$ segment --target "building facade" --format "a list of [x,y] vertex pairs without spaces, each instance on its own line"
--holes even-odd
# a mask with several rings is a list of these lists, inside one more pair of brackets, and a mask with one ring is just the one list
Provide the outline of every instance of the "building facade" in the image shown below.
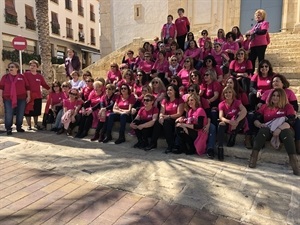
[[161,26],[166,22],[168,14],[173,15],[174,20],[178,17],[177,8],[185,8],[185,14],[189,19],[191,23],[191,31],[194,32],[196,38],[200,38],[201,30],[206,29],[210,36],[216,36],[218,28],[223,28],[226,32],[230,31],[233,26],[239,26],[244,33],[251,28],[255,22],[253,16],[256,9],[261,8],[267,10],[267,19],[270,23],[270,32],[299,32],[300,28],[300,0],[205,0],[168,0],[164,1],[156,0],[132,0],[128,1],[116,0],[100,0],[100,7],[101,33],[100,40],[102,57],[117,49],[131,42],[134,38],[141,37],[147,39],[153,39],[155,36],[160,37]]
[[[99,58],[100,53],[99,28],[99,0],[49,0],[49,6],[48,14],[49,18],[49,30],[51,46],[52,61],[61,63],[65,55],[68,48],[74,49],[82,61],[83,68],[89,65]],[[27,55],[39,53],[38,36],[36,24],[36,9],[34,0],[20,1],[22,0],[0,0],[4,2],[0,6],[0,10],[5,13],[0,18],[0,28],[1,36],[0,47],[2,51],[2,56],[5,56],[5,61],[1,60],[0,67],[1,75],[5,72],[8,62],[14,59],[14,54],[10,56],[14,49],[12,45],[13,38],[18,35],[25,37],[27,41],[27,47],[24,51]],[[23,66],[26,70],[26,65]]]

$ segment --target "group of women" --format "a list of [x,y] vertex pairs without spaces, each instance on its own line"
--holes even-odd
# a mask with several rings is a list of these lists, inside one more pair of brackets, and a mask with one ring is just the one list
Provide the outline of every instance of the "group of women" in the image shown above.
[[[138,140],[132,147],[148,151],[157,147],[157,141],[163,134],[167,146],[165,153],[182,154],[207,154],[210,159],[215,157],[215,146],[217,142],[217,158],[224,161],[224,134],[228,133],[227,147],[234,147],[237,134],[242,132],[246,135],[245,144],[248,149],[253,148],[249,165],[251,168],[255,167],[259,151],[270,138],[272,144],[276,149],[282,141],[288,153],[294,174],[300,175],[296,152],[300,153],[300,122],[296,115],[298,104],[295,94],[289,89],[289,84],[284,76],[273,72],[271,63],[263,57],[268,41],[268,23],[264,20],[266,15],[264,10],[256,10],[255,15],[257,23],[253,29],[247,33],[245,41],[237,26],[225,35],[223,30],[219,29],[217,37],[214,41],[214,48],[206,30],[202,32],[198,47],[192,33],[186,33],[187,42],[182,44],[182,31],[175,31],[177,42],[169,35],[173,17],[168,16],[168,25],[164,26],[162,33],[162,40],[152,45],[147,42],[139,50],[138,56],[134,58],[134,52],[129,49],[120,66],[116,62],[111,63],[106,79],[93,79],[91,73],[85,72],[81,81],[79,71],[70,72],[71,81],[61,84],[55,81],[47,100],[44,123],[54,123],[52,130],[59,134],[66,133],[71,136],[73,128],[78,125],[78,131],[74,138],[85,138],[90,128],[96,128],[95,133],[91,140],[106,143],[113,140],[112,132],[115,121],[120,121],[119,135],[114,144],[125,143],[126,123],[130,123],[130,127]],[[28,74],[21,75],[17,73],[18,68],[16,63],[9,64],[9,73],[2,77],[0,84],[0,95],[5,107],[5,126],[9,136],[11,132],[13,110],[17,109],[17,132],[23,132],[21,120],[25,111],[27,117],[36,116],[40,110],[41,97],[29,83],[40,80],[39,86],[49,89],[48,85],[36,74],[36,65],[34,61],[30,75],[36,78],[27,79]],[[257,56],[259,60],[257,72],[253,73]],[[178,12],[181,19],[184,11],[179,8]],[[186,20],[182,19],[183,25],[188,27]],[[30,129],[32,124],[27,119]],[[247,59],[249,51],[251,60]]]

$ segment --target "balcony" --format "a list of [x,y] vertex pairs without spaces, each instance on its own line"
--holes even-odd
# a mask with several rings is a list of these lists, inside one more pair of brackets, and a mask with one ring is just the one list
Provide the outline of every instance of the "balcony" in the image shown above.
[[73,39],[73,29],[72,28],[68,28],[67,26],[66,31],[66,37],[69,38]]
[[35,30],[36,30],[36,25],[35,21],[30,20],[26,19],[25,25],[26,23],[26,29]]
[[91,45],[95,45],[96,44],[95,39],[95,37],[93,36],[91,36]]
[[90,12],[90,20],[95,22],[95,13],[94,12]]
[[51,22],[51,27],[53,35],[54,34],[60,35],[60,25],[57,23],[55,23]]
[[70,0],[65,0],[65,8],[72,11],[72,1]]
[[78,15],[83,16],[84,16],[84,8],[80,5],[78,5]]
[[16,16],[6,13],[5,16],[5,23],[13,24],[14,25],[18,25],[18,23],[17,16]]

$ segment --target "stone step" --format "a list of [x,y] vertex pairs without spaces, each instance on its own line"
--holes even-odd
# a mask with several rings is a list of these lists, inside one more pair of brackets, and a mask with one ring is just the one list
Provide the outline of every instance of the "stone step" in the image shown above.
[[[274,56],[273,57],[269,57],[265,58],[268,59],[271,63],[273,66],[274,67],[294,67],[299,64],[300,60],[300,59],[296,60],[295,59],[281,58],[279,59],[278,57]],[[284,71],[283,73],[285,73]]]
[[265,54],[267,59],[268,56],[268,58],[273,57],[277,57],[279,59],[283,58],[285,59],[296,60],[300,60],[300,55],[298,51],[298,53],[296,52],[294,53],[282,51],[280,52],[274,52],[272,53],[268,52]]
[[[262,162],[267,162],[277,164],[288,164],[288,156],[282,143],[280,147],[277,151],[271,146],[268,141],[265,146],[260,153],[259,160]],[[224,144],[224,155],[227,157],[231,157],[245,159],[250,159],[251,150],[244,148],[244,139],[245,135],[239,134],[236,139],[236,145],[233,147],[226,147],[226,141]],[[131,148],[137,141],[136,136],[132,136],[127,133],[130,131],[129,124],[127,124],[125,138],[126,142],[121,144],[129,147],[127,148]],[[160,151],[163,153],[167,146],[165,139],[163,137],[158,140],[158,144],[157,149],[151,151]],[[114,144],[114,142],[118,137],[118,123],[115,124],[112,134],[113,140],[107,144]],[[87,141],[94,135],[95,129],[90,129],[88,136],[83,139],[83,140]],[[105,147],[106,144],[102,143],[98,144]],[[51,129],[51,125],[48,125],[47,128],[49,130]],[[77,126],[74,130],[75,134],[77,131]],[[215,154],[217,157],[217,150],[215,150]],[[136,151],[144,151],[138,149]],[[48,130],[44,132],[49,132]]]
[[[273,64],[275,63],[276,65],[276,61],[270,61],[272,65],[273,67],[273,71],[277,73],[288,74],[295,74],[300,73],[300,67],[296,65],[299,65],[297,64],[292,67],[282,66],[278,67],[280,66],[274,66]],[[266,58],[266,59],[270,60],[267,58]]]
[[294,47],[294,46],[292,47],[282,46],[282,48],[278,47],[271,47],[273,48],[268,47],[266,51],[266,55],[270,54],[283,53],[288,53],[292,54],[297,53],[299,54],[300,50],[300,47]]
[[272,33],[274,34],[270,34],[270,38],[271,42],[273,41],[277,41],[290,39],[291,40],[299,40],[299,34],[293,34],[277,33],[279,34]]

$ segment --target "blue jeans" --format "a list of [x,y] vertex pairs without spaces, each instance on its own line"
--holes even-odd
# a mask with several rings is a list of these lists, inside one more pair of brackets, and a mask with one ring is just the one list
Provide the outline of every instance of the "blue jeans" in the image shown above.
[[126,114],[122,114],[110,113],[110,114],[107,121],[107,133],[111,133],[114,123],[114,122],[119,120],[120,122],[120,128],[119,132],[120,134],[124,134],[125,133],[126,123],[127,121],[130,122],[131,115]]
[[25,110],[26,104],[26,99],[18,99],[17,102],[17,107],[13,109],[11,100],[4,99],[3,102],[4,102],[5,116],[5,127],[7,131],[12,130],[13,118],[14,114],[16,114],[16,125],[17,129],[21,129],[22,128],[23,118]]
[[57,114],[54,127],[59,129],[63,127],[63,125],[61,121],[61,120],[63,113],[63,109],[61,109]]
[[295,132],[295,140],[298,141],[300,140],[300,119],[298,118],[296,118],[295,122],[293,127]]
[[207,143],[207,149],[213,149],[215,148],[216,138],[216,126],[214,124],[210,123],[209,133]]

